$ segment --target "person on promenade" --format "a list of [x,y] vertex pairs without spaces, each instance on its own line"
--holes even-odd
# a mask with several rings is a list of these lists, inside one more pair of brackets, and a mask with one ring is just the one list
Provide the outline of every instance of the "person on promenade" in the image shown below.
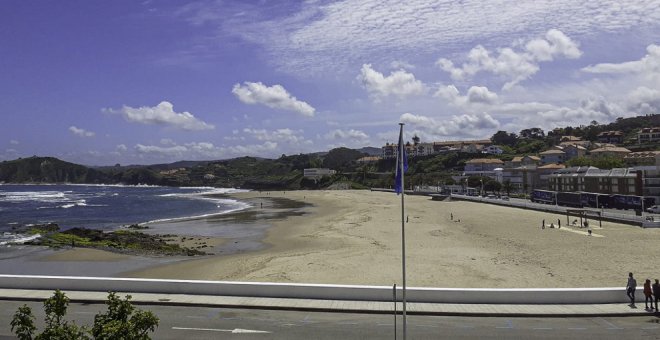
[[645,309],[647,310],[649,309],[648,302],[651,302],[651,309],[653,309],[652,289],[651,288],[651,281],[650,279],[646,279],[643,288],[644,286],[643,290],[645,297]]
[[656,313],[660,311],[658,308],[658,302],[660,299],[660,283],[658,279],[655,279],[655,283],[652,285],[652,289],[654,297],[655,307]]
[[635,299],[636,281],[633,276],[633,272],[630,272],[629,275],[626,287],[626,292],[631,301],[630,306],[635,306]]

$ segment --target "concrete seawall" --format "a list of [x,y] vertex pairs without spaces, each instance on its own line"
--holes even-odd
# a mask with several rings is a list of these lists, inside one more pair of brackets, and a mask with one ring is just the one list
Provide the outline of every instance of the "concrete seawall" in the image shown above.
[[[318,299],[365,301],[393,301],[393,286],[372,286],[278,283],[179,280],[87,277],[0,275],[0,289],[18,289],[79,291],[145,293],[233,296],[283,298]],[[408,287],[406,291],[407,301],[422,303],[498,304],[593,304],[624,303],[628,301],[624,289],[619,287],[603,288],[506,289],[470,288],[430,288]],[[401,288],[397,286],[397,297],[401,300]]]

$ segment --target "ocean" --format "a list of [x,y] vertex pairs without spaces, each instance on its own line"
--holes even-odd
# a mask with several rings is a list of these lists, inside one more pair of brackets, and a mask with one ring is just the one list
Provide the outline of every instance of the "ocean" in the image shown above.
[[186,188],[146,186],[98,185],[6,185],[0,185],[0,245],[22,236],[11,233],[14,227],[33,224],[56,223],[63,229],[82,227],[106,230],[111,230],[119,227],[137,223],[156,222],[164,222],[218,215],[249,208],[249,204],[221,196],[221,194],[239,191],[235,189],[202,187]]

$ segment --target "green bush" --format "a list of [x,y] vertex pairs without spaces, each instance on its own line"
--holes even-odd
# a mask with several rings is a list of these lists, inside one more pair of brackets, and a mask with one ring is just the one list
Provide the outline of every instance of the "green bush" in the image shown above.
[[70,299],[61,290],[56,290],[53,295],[44,302],[44,310],[46,314],[44,331],[33,337],[36,330],[34,323],[35,318],[30,307],[26,305],[19,307],[10,324],[12,332],[21,340],[61,339],[65,340],[84,339],[91,339],[90,335],[95,339],[136,339],[141,340],[150,339],[149,334],[158,326],[159,320],[152,312],[136,309],[130,302],[131,295],[127,295],[123,301],[113,292],[109,292],[107,303],[108,309],[106,313],[100,313],[95,316],[91,331],[85,326],[79,327],[75,323],[64,320]]

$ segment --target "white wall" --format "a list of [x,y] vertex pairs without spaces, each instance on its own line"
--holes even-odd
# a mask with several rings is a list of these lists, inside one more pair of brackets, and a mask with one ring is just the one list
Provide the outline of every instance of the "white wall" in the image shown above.
[[[241,296],[258,297],[321,299],[368,301],[392,301],[392,286],[371,286],[303,284],[209,281],[86,277],[34,276],[12,275],[0,275],[0,288],[9,289],[29,289],[75,291],[111,291],[141,293]],[[567,288],[545,289],[512,289],[422,288],[408,287],[406,291],[407,302],[450,303],[506,304],[582,304],[623,303],[628,301],[624,288]],[[638,298],[644,298],[641,290],[637,294]],[[397,286],[400,300],[401,288]]]

